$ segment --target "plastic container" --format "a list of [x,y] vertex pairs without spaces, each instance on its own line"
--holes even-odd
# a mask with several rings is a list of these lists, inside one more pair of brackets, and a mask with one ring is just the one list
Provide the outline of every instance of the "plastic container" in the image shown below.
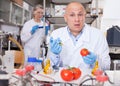
[[95,86],[104,86],[104,82],[108,81],[108,76],[103,75],[100,75],[96,76],[96,78],[97,82]]
[[96,78],[96,82],[95,86],[104,86],[104,82],[108,81],[108,76],[106,76],[102,70],[96,70],[94,73],[94,74]]
[[37,59],[35,58],[37,57],[28,57],[27,64],[27,65],[31,65],[34,66],[34,70],[39,72],[40,71],[42,70],[42,63],[41,65],[42,61],[43,60]]
[[14,70],[14,51],[13,51],[7,50],[9,51],[6,51],[4,56],[3,57],[3,66],[6,67],[5,70],[7,73],[12,74]]
[[36,59],[35,67],[35,71],[40,72],[42,69],[42,60],[38,59]]

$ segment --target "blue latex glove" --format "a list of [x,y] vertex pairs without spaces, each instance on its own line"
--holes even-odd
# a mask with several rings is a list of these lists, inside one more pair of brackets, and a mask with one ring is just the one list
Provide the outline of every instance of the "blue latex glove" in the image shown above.
[[47,35],[49,30],[50,30],[50,26],[46,26],[45,29],[45,35]]
[[36,25],[32,27],[31,34],[35,34],[33,33],[37,32],[35,31],[39,29],[39,25]]
[[61,44],[60,46],[61,41],[60,38],[54,39],[51,37],[50,40],[50,49],[53,53],[57,55],[61,52],[62,48]]
[[[50,30],[50,26],[45,26],[45,31],[45,35],[47,35],[49,30]],[[38,28],[44,28],[43,26],[39,26]]]
[[97,56],[93,53],[91,51],[88,55],[83,57],[83,59],[86,64],[90,64],[91,65],[95,63],[96,61]]

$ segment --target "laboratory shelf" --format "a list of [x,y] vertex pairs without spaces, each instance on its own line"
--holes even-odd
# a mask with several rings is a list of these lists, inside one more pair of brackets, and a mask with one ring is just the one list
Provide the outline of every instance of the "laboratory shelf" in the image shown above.
[[[47,17],[48,21],[53,24],[66,24],[63,17]],[[84,21],[88,24],[90,24],[99,16],[95,15],[88,15],[90,16],[86,16],[86,21]]]
[[[73,0],[51,0],[52,3],[59,4],[57,3],[62,4],[66,4],[72,2]],[[82,3],[88,4],[92,2],[92,0],[74,0],[75,1]]]

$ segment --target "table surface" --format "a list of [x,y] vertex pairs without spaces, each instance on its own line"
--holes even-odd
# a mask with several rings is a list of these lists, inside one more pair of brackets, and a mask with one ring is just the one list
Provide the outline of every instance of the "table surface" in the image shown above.
[[[37,74],[34,72],[30,74],[37,80],[40,81],[52,82],[50,83],[54,82],[52,83],[66,83],[78,85],[80,84],[81,78],[77,79],[79,80],[74,80],[67,82],[69,81],[66,81],[62,80],[61,76],[60,75],[60,71],[52,73],[53,74],[44,74],[41,70],[41,72]],[[86,75],[82,73],[81,77],[83,77],[83,75]]]
[[[88,77],[86,78],[84,77],[88,75],[84,73],[82,73],[81,77],[77,80],[75,80],[67,82],[63,80],[62,79],[60,76],[60,72],[60,71],[53,74],[49,74],[47,75],[42,72],[41,72],[37,74],[36,75],[35,73],[31,75],[36,78],[38,81],[42,81],[55,82],[65,83],[69,83],[79,85],[83,80],[83,78],[86,79],[91,77]],[[119,70],[117,71],[112,71],[108,70],[110,71],[105,71],[105,72],[108,76],[110,81],[114,83],[115,81],[114,80],[115,78],[114,77],[120,76],[120,71]],[[104,86],[114,86],[114,84],[112,84],[108,81],[107,80],[104,84]],[[85,83],[91,85],[92,84],[91,81],[89,81]],[[119,78],[119,80],[120,80],[120,79]],[[120,85],[119,84],[119,86],[120,86]]]
[[[107,81],[104,86],[120,86],[120,70],[115,70],[111,71],[106,71],[106,72],[108,76],[110,81],[114,83],[114,84],[111,84]],[[114,85],[116,83],[117,81],[117,85]]]
[[[37,74],[37,73],[33,71],[31,74],[33,78],[39,82],[41,81],[45,82],[49,83],[47,82],[54,83],[59,83],[57,84],[64,83],[62,84],[66,83],[75,85],[79,85],[83,80],[90,78],[88,75],[87,77],[87,73],[82,73],[81,77],[77,80],[69,81],[69,82],[62,80],[61,75],[60,77],[60,72],[61,71],[50,74],[44,74],[41,70],[41,72]],[[118,82],[119,79],[119,81],[120,82],[120,78],[119,78],[120,74],[120,70],[112,71],[113,70],[109,70],[104,72],[108,75],[110,81],[113,82],[115,82],[116,78]],[[104,84],[104,86],[114,86],[116,85],[112,84],[108,81],[107,80]],[[84,84],[89,85],[93,84],[92,83],[91,81],[88,81]],[[12,79],[11,77],[11,81],[12,83],[17,80],[13,77]],[[120,86],[120,83],[119,83],[119,85],[117,86]]]

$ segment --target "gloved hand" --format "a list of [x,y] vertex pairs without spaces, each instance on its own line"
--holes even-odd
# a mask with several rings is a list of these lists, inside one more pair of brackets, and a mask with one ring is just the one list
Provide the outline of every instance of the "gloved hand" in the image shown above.
[[39,25],[36,25],[32,27],[31,34],[35,34],[33,33],[37,32],[35,31],[39,29]]
[[93,53],[91,51],[88,55],[83,57],[83,59],[86,64],[90,64],[91,65],[95,63],[96,61],[97,56]]
[[[45,26],[45,35],[47,35],[49,30],[50,30],[50,26]],[[40,26],[37,28],[44,28],[44,26]]]
[[60,46],[61,41],[60,38],[54,39],[51,37],[50,40],[50,49],[53,53],[57,55],[61,52],[62,48],[61,44]]

